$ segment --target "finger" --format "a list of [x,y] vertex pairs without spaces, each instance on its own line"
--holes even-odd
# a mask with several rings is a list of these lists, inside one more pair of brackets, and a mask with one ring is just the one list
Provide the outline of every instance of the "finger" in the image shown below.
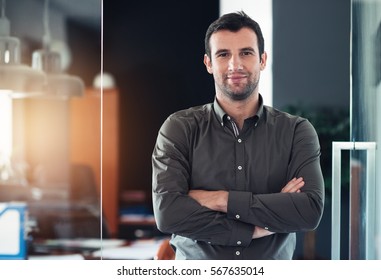
[[290,193],[295,192],[299,190],[304,186],[304,181],[302,177],[298,177],[300,178],[294,178],[290,181],[287,184],[281,191],[281,192],[286,193]]
[[293,178],[293,179],[289,181],[283,189],[284,191],[288,191],[290,189],[296,184],[300,181],[300,178],[296,179],[297,178]]
[[304,181],[299,181],[289,187],[287,190],[288,193],[292,193],[297,191],[301,189],[304,185],[305,184]]
[[301,190],[300,189],[306,184],[304,183],[306,182],[303,181],[299,182],[300,183],[294,185],[291,189],[288,190],[289,194],[290,193],[296,192]]

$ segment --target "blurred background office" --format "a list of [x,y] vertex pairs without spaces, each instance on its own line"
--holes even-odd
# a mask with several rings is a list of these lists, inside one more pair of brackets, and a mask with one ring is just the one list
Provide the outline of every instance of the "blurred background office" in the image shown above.
[[[130,239],[155,237],[162,235],[155,229],[151,206],[151,154],[160,126],[168,115],[178,110],[213,101],[214,95],[214,86],[212,78],[205,70],[203,63],[205,30],[222,13],[243,10],[257,20],[264,30],[265,45],[270,57],[261,89],[266,103],[280,109],[307,117],[315,126],[319,134],[322,148],[322,166],[326,182],[327,200],[325,212],[320,226],[315,232],[299,234],[295,259],[331,259],[331,197],[332,141],[346,141],[350,139],[351,61],[351,11],[352,1],[348,0],[290,0],[242,1],[196,0],[187,2],[173,0],[113,1],[88,0],[69,1],[65,0],[50,0],[49,19],[52,42],[51,47],[60,53],[65,72],[78,77],[83,81],[85,89],[84,96],[92,100],[99,90],[96,77],[103,70],[105,81],[104,104],[106,109],[84,113],[85,107],[101,105],[93,101],[70,101],[75,113],[67,113],[69,127],[65,136],[71,139],[67,147],[69,169],[77,165],[77,186],[84,177],[91,178],[87,191],[76,195],[79,200],[93,192],[101,198],[101,185],[103,193],[103,210],[96,206],[98,214],[104,213],[105,231],[109,237]],[[11,24],[11,35],[20,38],[22,47],[22,62],[30,65],[33,52],[41,47],[45,28],[42,21],[45,0],[7,0],[5,12]],[[343,154],[343,173],[347,173],[342,180],[344,201],[349,199],[349,154]],[[100,121],[101,116],[106,120],[102,139],[101,127],[96,126],[85,135],[76,136],[93,122]],[[342,212],[344,229],[349,224],[348,207],[344,206]],[[99,157],[89,159],[89,154],[94,154],[89,145],[99,150]],[[348,246],[342,246],[342,258],[349,258]],[[98,162],[103,158],[103,173],[107,178],[102,179]],[[348,234],[343,234],[341,243],[346,244],[350,241]],[[100,138],[104,141],[100,151]],[[78,165],[90,167],[78,169]]]

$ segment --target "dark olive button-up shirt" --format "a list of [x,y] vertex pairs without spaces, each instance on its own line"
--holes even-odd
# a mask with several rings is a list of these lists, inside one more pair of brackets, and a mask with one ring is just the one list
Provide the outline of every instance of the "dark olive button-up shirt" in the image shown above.
[[[260,96],[261,104],[257,114],[253,117],[245,120],[243,128],[239,131],[233,120],[223,111],[216,100],[212,103],[177,112],[168,117],[160,129],[153,153],[153,207],[158,228],[164,232],[172,234],[171,244],[175,249],[177,259],[292,259],[296,241],[295,232],[312,230],[317,227],[322,216],[324,196],[324,185],[320,165],[320,149],[318,137],[312,125],[305,119],[285,113],[264,105]],[[212,190],[225,190],[229,192],[227,213],[217,212],[202,206],[187,194],[191,189]],[[281,193],[281,189],[294,177],[304,177],[305,184],[300,193]],[[252,239],[255,225],[276,233],[266,237]]]

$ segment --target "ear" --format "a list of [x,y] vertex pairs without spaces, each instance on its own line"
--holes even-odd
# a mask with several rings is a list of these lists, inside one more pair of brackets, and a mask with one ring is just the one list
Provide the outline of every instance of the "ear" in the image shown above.
[[207,54],[205,54],[204,57],[204,63],[209,74],[213,74],[212,67],[211,59],[209,58]]
[[265,51],[261,56],[261,64],[260,69],[261,71],[265,69],[267,61],[267,54]]

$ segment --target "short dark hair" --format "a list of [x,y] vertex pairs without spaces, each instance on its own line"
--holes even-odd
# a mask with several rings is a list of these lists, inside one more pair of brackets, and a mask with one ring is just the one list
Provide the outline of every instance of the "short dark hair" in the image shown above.
[[258,46],[260,58],[264,51],[264,40],[261,29],[258,23],[252,19],[246,14],[242,11],[238,12],[230,13],[224,15],[219,18],[210,25],[207,30],[205,37],[205,52],[211,59],[211,52],[209,43],[212,35],[214,33],[221,30],[228,30],[234,32],[236,32],[245,27],[252,29],[256,33],[258,41]]

